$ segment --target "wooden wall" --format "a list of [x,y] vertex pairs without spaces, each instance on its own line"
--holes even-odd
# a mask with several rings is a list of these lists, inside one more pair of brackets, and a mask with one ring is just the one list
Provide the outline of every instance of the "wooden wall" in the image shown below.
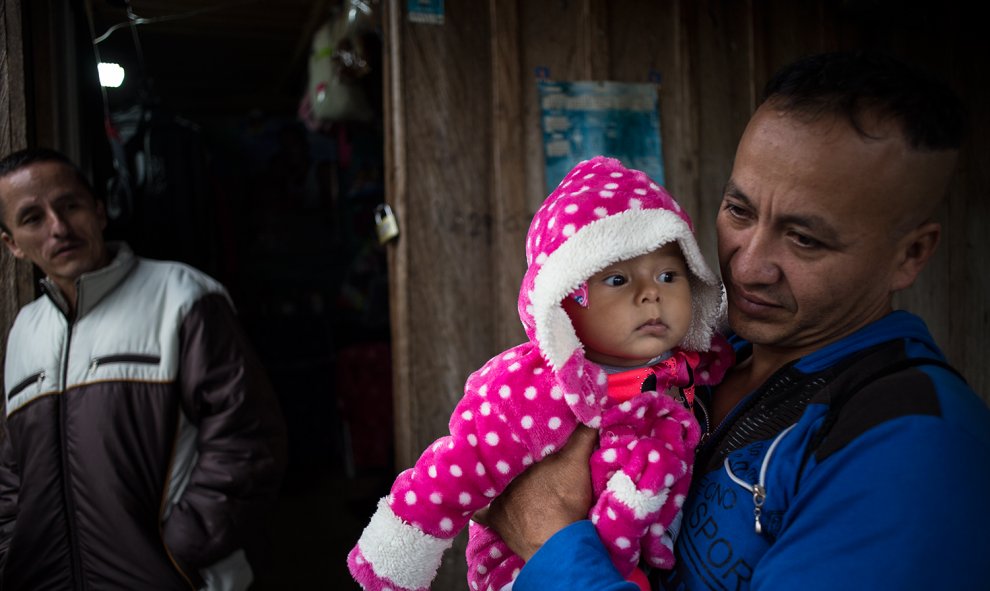
[[[84,149],[86,130],[82,125],[80,87],[76,51],[79,13],[71,7],[72,0],[0,0],[0,157],[29,146],[44,146],[59,149],[85,170],[89,169],[93,159],[92,149]],[[0,246],[0,360],[4,354],[7,334],[19,309],[36,297],[35,271],[30,263],[14,259],[4,247]],[[4,365],[0,362],[0,384]]]
[[[20,0],[0,0],[0,156],[25,147],[27,143],[24,61]],[[0,317],[0,361],[4,358],[6,335],[21,305],[33,298],[32,273],[30,264],[19,261],[10,255],[5,247],[0,247]],[[3,378],[3,366],[0,362],[0,385]]]
[[[661,121],[668,188],[693,215],[705,253],[714,264],[714,217],[739,137],[770,73],[803,54],[838,48],[880,47],[939,72],[968,100],[973,110],[973,130],[949,201],[940,214],[947,226],[940,252],[918,284],[898,299],[899,305],[922,314],[950,358],[984,397],[990,396],[990,366],[983,361],[990,342],[990,278],[982,262],[988,254],[990,122],[990,76],[984,63],[990,43],[976,28],[979,18],[961,2],[689,0],[648,1],[612,0],[447,0],[444,25],[409,23],[403,1],[384,1],[386,54],[386,152],[388,198],[399,218],[402,234],[389,251],[392,307],[398,469],[407,468],[430,441],[446,432],[446,422],[468,374],[494,354],[524,338],[515,308],[518,286],[524,269],[523,240],[531,215],[544,197],[543,160],[534,70],[547,67],[552,79],[646,82],[652,70],[662,74]],[[463,588],[463,561],[450,554],[433,589]]]

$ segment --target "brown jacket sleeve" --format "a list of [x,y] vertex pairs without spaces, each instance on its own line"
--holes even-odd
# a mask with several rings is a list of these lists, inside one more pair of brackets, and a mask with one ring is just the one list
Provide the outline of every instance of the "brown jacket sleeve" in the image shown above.
[[164,525],[164,540],[173,556],[184,569],[199,569],[210,565],[243,547],[260,528],[278,493],[286,463],[287,448],[285,426],[276,397],[228,302],[222,295],[207,295],[197,302],[183,321],[180,331],[180,365],[178,381],[182,391],[184,413],[198,428],[197,461],[185,490]]
[[14,457],[12,444],[7,429],[5,405],[0,402],[0,578],[6,564],[10,543],[12,539],[18,511],[17,503],[20,484],[19,472]]

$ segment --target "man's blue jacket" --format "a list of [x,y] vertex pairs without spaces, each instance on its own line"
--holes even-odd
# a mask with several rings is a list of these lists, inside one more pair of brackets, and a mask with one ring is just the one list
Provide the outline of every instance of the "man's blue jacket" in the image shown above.
[[[990,409],[948,365],[920,317],[896,311],[843,339],[783,367],[759,389],[748,395],[699,447],[691,493],[687,499],[676,548],[678,563],[673,571],[653,574],[666,590],[731,589],[990,589],[990,446]],[[528,563],[514,583],[514,591],[570,589],[607,590],[636,589],[618,576],[589,522],[583,521],[558,532]],[[741,360],[750,352],[746,341],[734,342]]]

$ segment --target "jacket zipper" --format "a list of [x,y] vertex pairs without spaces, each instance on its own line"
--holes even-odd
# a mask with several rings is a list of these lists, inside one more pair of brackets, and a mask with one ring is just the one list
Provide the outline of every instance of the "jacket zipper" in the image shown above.
[[161,360],[160,356],[141,354],[118,354],[114,355],[109,355],[98,357],[94,357],[91,361],[89,369],[90,373],[95,372],[99,366],[114,363],[129,363],[152,364],[157,365]]
[[710,432],[706,440],[699,445],[696,457],[705,455],[704,466],[709,462],[711,453],[726,429],[726,425],[731,425],[744,413],[753,407],[758,401],[762,399],[769,390],[767,385],[775,382],[779,376],[790,369],[797,361],[793,361],[786,364],[773,373],[762,386],[751,392],[732,409]]
[[704,420],[704,429],[697,445],[695,449],[699,449],[704,445],[711,433],[711,418],[706,406],[699,396],[695,396],[695,406],[699,408]]
[[68,323],[63,364],[63,396],[59,397],[60,432],[61,445],[63,492],[66,513],[65,517],[68,524],[71,568],[73,575],[75,589],[84,590],[86,586],[82,576],[79,552],[77,527],[75,519],[76,512],[71,490],[69,470],[68,451],[66,441],[67,424],[66,399],[64,388],[67,384],[68,375],[69,355],[74,325],[74,321],[66,317],[67,325]]
[[703,445],[699,445],[698,456],[702,455],[701,452],[706,452],[705,465],[711,459],[707,456],[715,449],[712,446],[716,444],[725,430],[725,425],[734,423],[739,416],[753,407],[758,400],[762,397],[766,390],[764,387],[754,392],[752,392],[732,409],[710,432],[706,440]]
[[698,445],[698,452],[708,443],[717,439],[715,436],[722,434],[723,428],[727,424],[735,422],[737,416],[749,410],[762,397],[763,391],[759,390],[749,394],[736,405],[729,414],[725,415],[713,429],[711,425],[711,418],[705,405],[701,403],[701,410],[705,416],[705,422],[708,428]]
[[754,507],[754,530],[756,534],[761,535],[765,532],[761,519],[762,509],[768,494],[766,486],[766,478],[771,458],[778,445],[788,433],[796,427],[798,423],[794,423],[779,433],[773,440],[762,460],[757,481],[753,483],[748,483],[734,474],[731,468],[728,455],[724,458],[723,463],[724,469],[731,480],[752,494]]
[[8,403],[33,383],[37,383],[39,389],[46,376],[45,371],[40,371],[26,378],[12,388],[7,398]]

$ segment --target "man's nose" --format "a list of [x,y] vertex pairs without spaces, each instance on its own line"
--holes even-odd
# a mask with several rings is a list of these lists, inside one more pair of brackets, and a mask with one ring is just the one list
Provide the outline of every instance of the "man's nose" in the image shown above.
[[69,234],[69,226],[65,217],[65,216],[55,209],[49,211],[47,215],[48,219],[49,230],[52,235],[60,237]]
[[733,280],[737,283],[763,285],[775,283],[780,278],[780,269],[777,262],[778,255],[776,243],[768,232],[757,231],[748,235],[748,239],[741,240],[738,248],[733,255],[730,261],[730,267]]

